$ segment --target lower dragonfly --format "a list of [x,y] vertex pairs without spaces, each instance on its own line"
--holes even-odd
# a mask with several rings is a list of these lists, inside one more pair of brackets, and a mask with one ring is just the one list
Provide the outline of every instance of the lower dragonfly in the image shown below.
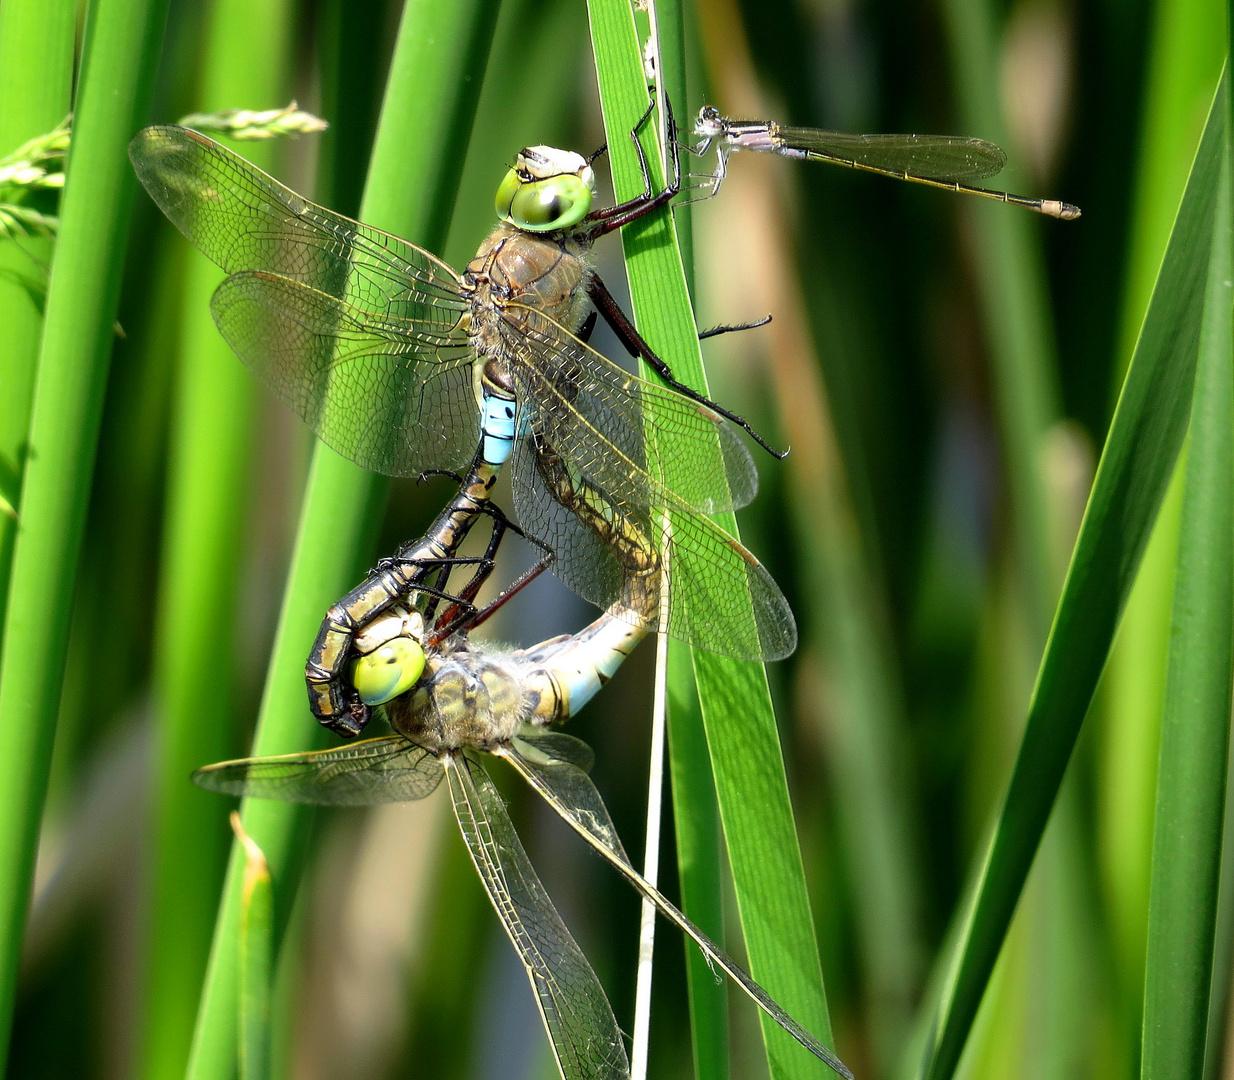
[[1006,154],[997,144],[973,137],[903,134],[856,134],[781,125],[771,121],[727,119],[714,106],[702,106],[692,132],[700,141],[684,148],[702,158],[714,144],[717,160],[715,171],[703,180],[711,189],[703,199],[714,197],[725,177],[728,157],[735,152],[745,150],[804,160],[821,161],[956,192],[1001,201],[1061,220],[1073,220],[1082,216],[1079,208],[1063,201],[1037,199],[975,186],[971,182],[995,175],[1006,166]]
[[[622,596],[584,630],[512,652],[476,644],[466,635],[510,597],[510,589],[481,610],[472,603],[508,524],[497,511],[486,555],[479,560],[457,560],[450,547],[484,510],[486,493],[463,489],[422,544],[425,576],[466,563],[475,571],[455,601],[435,615],[437,604],[451,596],[440,586],[411,585],[403,598],[419,593],[424,609],[411,602],[388,608],[356,629],[349,677],[368,706],[382,705],[394,733],[329,750],[225,762],[204,767],[192,776],[198,786],[222,793],[322,805],[361,806],[417,800],[428,796],[446,778],[457,823],[482,883],[527,972],[563,1080],[624,1080],[631,1074],[620,1030],[596,975],[554,907],[519,840],[502,800],[478,755],[485,752],[508,762],[588,844],[697,944],[711,964],[727,973],[752,1000],[801,1044],[847,1080],[853,1075],[834,1053],[787,1014],[776,1001],[634,868],[621,843],[601,796],[587,775],[594,754],[582,741],[547,729],[574,716],[615,673],[646,633],[648,604],[659,602],[654,579],[662,570],[651,559],[647,576],[628,575]],[[511,588],[518,589],[548,561],[544,559]],[[605,523],[583,507],[585,520],[599,528]]]

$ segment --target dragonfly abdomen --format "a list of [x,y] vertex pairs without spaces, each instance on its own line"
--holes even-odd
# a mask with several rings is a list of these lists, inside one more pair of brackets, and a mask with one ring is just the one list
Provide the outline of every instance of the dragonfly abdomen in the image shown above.
[[576,715],[613,676],[647,633],[645,621],[632,622],[614,613],[615,606],[577,634],[553,639],[512,657],[526,661],[533,668],[524,681],[528,688],[540,688],[537,701],[531,702],[533,723],[559,723]]

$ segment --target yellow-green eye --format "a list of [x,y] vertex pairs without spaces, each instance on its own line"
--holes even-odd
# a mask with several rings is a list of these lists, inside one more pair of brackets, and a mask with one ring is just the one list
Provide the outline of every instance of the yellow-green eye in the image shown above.
[[533,232],[544,232],[566,229],[580,222],[590,210],[592,195],[590,188],[580,177],[572,174],[563,174],[538,181],[522,181],[512,169],[499,187],[496,202],[499,215],[519,228]]
[[352,665],[351,674],[352,682],[362,701],[369,706],[384,704],[413,687],[425,667],[425,657],[422,647],[414,640],[406,636],[395,638],[378,647],[372,652],[357,658]]
[[495,201],[496,210],[499,218],[505,221],[510,221],[511,204],[515,195],[523,183],[516,169],[510,169],[504,177],[497,190]]

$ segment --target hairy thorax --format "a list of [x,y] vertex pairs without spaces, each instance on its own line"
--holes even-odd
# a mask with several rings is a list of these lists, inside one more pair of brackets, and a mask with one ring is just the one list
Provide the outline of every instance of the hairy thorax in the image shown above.
[[552,675],[541,667],[527,664],[522,652],[502,653],[486,650],[472,651],[464,640],[458,648],[445,647],[429,655],[424,674],[413,689],[386,704],[387,719],[398,732],[434,752],[470,747],[485,751],[514,737],[526,723],[543,727],[563,719],[564,698]]
[[502,223],[486,239],[465,270],[464,279],[471,290],[470,334],[479,361],[503,355],[502,322],[526,332],[528,320],[517,305],[538,310],[573,332],[580,326],[585,312],[587,278],[590,272],[588,247],[568,238],[534,235]]

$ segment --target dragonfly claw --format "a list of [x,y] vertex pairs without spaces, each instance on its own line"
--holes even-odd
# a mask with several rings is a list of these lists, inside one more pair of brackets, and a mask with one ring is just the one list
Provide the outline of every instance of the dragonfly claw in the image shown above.
[[353,739],[362,732],[368,724],[371,718],[372,709],[357,698],[350,701],[346,711],[329,718],[319,718],[320,722],[331,731],[346,739]]

